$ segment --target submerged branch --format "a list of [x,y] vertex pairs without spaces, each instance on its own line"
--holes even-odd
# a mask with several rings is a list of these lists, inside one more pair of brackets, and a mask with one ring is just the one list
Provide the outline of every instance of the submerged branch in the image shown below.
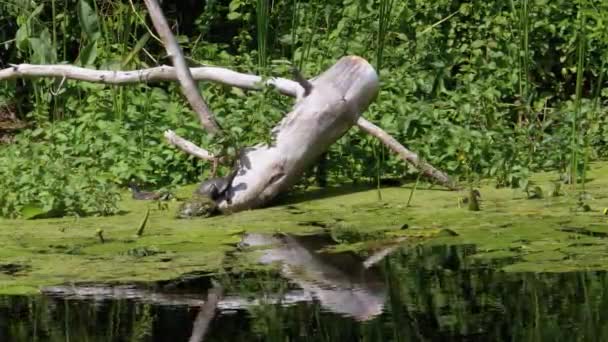
[[170,28],[157,0],[144,0],[154,26],[156,30],[159,34],[165,46],[166,51],[171,59],[176,70],[176,74],[180,84],[183,93],[193,109],[198,115],[201,123],[208,132],[214,134],[220,134],[221,130],[208,106],[205,102],[190,72],[178,43]]

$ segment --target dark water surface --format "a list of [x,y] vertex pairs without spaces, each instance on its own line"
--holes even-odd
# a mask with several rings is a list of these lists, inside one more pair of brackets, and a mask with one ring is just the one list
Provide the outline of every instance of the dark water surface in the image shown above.
[[[497,270],[500,265],[476,261],[474,246],[405,247],[397,250],[374,266],[366,268],[362,259],[353,254],[331,255],[315,252],[326,243],[323,237],[282,237],[274,239],[275,247],[263,253],[259,261],[267,263],[282,259],[281,271],[256,274],[237,274],[217,279],[227,289],[204,341],[608,341],[608,278],[606,272],[541,273],[506,273]],[[73,286],[46,288],[41,295],[32,297],[0,296],[0,341],[189,341],[194,321],[210,283],[208,278],[192,277],[188,280],[164,284],[129,286]],[[247,246],[266,243],[267,237],[252,236]]]

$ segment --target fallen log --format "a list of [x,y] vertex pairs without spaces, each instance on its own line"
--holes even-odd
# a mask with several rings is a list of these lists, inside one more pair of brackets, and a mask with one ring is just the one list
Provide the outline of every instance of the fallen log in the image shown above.
[[298,99],[292,109],[272,131],[273,139],[270,145],[262,144],[242,150],[236,166],[238,169],[229,188],[217,200],[219,209],[223,212],[233,212],[262,206],[297,182],[304,171],[310,166],[357,122],[360,115],[377,95],[379,87],[377,74],[371,65],[361,57],[349,56],[341,59],[333,66],[311,82],[312,88],[309,94]]

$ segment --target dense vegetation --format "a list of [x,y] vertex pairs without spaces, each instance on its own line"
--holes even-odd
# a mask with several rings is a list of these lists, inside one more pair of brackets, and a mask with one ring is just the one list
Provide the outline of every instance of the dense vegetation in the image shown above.
[[[265,0],[181,1],[165,2],[164,9],[192,65],[211,64],[259,74],[289,77],[289,63],[299,66],[306,76],[316,75],[345,54],[355,54],[370,60],[380,72],[382,88],[379,98],[364,114],[434,165],[470,183],[482,177],[494,177],[500,186],[524,186],[531,170],[556,169],[582,178],[587,161],[607,156],[608,128],[604,105],[608,95],[604,80],[608,48],[608,3],[583,0],[453,1],[449,0],[271,1]],[[0,216],[15,217],[32,208],[63,214],[115,213],[119,187],[131,181],[165,187],[199,180],[208,174],[210,165],[193,159],[164,144],[161,133],[169,127],[193,141],[216,151],[231,145],[237,147],[258,142],[288,109],[291,102],[270,90],[254,94],[206,83],[200,86],[223,127],[232,127],[226,141],[212,142],[202,131],[175,84],[146,84],[116,87],[61,80],[38,79],[0,82],[0,123],[14,117],[29,124],[11,143],[0,146]],[[143,4],[117,1],[65,0],[11,0],[0,2],[0,68],[10,63],[70,63],[100,69],[134,69],[168,63],[163,48],[151,33]],[[329,179],[334,182],[371,179],[414,173],[376,141],[353,130],[329,152]]]

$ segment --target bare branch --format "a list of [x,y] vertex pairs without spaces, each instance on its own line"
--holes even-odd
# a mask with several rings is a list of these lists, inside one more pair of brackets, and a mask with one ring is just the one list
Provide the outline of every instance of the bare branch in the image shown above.
[[[176,68],[169,66],[162,66],[144,69],[127,71],[97,70],[62,64],[50,65],[19,64],[0,70],[0,80],[7,80],[19,78],[27,78],[50,77],[99,83],[120,85],[133,83],[167,81],[177,81]],[[266,85],[274,86],[278,91],[287,96],[296,97],[299,93],[304,91],[297,82],[283,78],[270,78],[264,82],[260,76],[236,72],[229,69],[218,67],[206,66],[189,69],[193,77],[196,81],[209,81],[250,90],[260,90]]]
[[437,181],[441,184],[452,190],[458,189],[458,187],[447,175],[433,167],[433,166],[421,160],[416,153],[410,151],[402,145],[390,135],[379,127],[368,121],[362,117],[360,117],[357,122],[357,126],[363,131],[375,137],[392,150],[401,156],[401,158],[410,163],[418,169],[425,175]]
[[219,160],[215,156],[208,151],[204,149],[199,147],[193,143],[178,135],[172,130],[168,130],[164,132],[165,139],[171,144],[175,146],[179,149],[186,153],[194,156],[200,159],[207,160],[215,163]]
[[201,122],[207,131],[213,134],[217,134],[221,133],[221,129],[215,120],[210,110],[202,97],[186,63],[181,50],[170,28],[157,0],[144,0],[155,28],[164,43],[166,51],[172,60],[173,64],[176,69],[177,77],[180,83],[183,93],[194,110],[198,115]]

